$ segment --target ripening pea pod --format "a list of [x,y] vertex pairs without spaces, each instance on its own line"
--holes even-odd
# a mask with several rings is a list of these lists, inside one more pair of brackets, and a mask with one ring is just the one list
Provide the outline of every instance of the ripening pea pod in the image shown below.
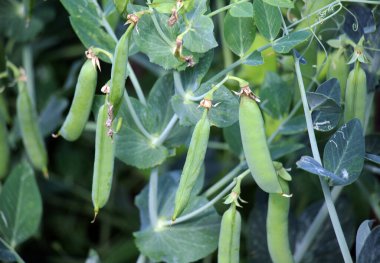
[[78,76],[78,80],[76,85],[74,97],[68,114],[62,126],[57,134],[52,137],[56,137],[60,135],[64,138],[69,141],[73,141],[77,140],[80,136],[88,120],[90,114],[96,87],[97,81],[97,72],[90,59],[88,59],[83,65]]
[[8,141],[8,134],[7,130],[6,123],[3,117],[0,114],[0,180],[5,177],[7,173],[9,164],[9,159],[10,153]]
[[327,79],[335,78],[339,81],[341,92],[341,98],[343,102],[345,98],[346,83],[349,70],[349,66],[346,59],[344,55],[343,48],[332,53],[329,60],[330,63],[327,72]]
[[178,216],[182,213],[188,204],[192,191],[200,172],[200,170],[204,160],[208,142],[210,130],[210,123],[207,114],[209,113],[207,108],[203,110],[203,114],[201,118],[196,125],[193,132],[188,152],[186,158],[184,166],[175,198],[175,205],[174,212],[172,216],[172,221],[175,221]]
[[266,223],[267,235],[268,249],[273,263],[293,263],[294,261],[290,246],[289,240],[288,221],[288,217],[290,205],[290,199],[291,195],[289,191],[288,181],[290,181],[291,177],[283,167],[281,163],[274,163],[275,166],[280,164],[280,167],[276,166],[276,170],[278,174],[278,178],[282,188],[284,194],[271,193],[269,194],[267,218]]
[[34,107],[31,102],[25,81],[20,80],[16,83],[18,84],[17,109],[17,113],[22,139],[23,143],[27,154],[31,162],[35,168],[41,170],[46,178],[48,177],[47,162],[48,164],[47,153],[43,139],[38,124],[38,120],[36,111]]
[[273,166],[271,157],[267,143],[263,119],[260,109],[257,103],[258,99],[251,91],[248,86],[242,88],[239,112],[239,119],[242,142],[244,154],[249,168],[257,185],[263,190],[269,193],[283,193],[275,170]]
[[93,176],[92,191],[92,198],[94,209],[94,221],[100,208],[104,207],[108,200],[110,194],[112,183],[114,165],[114,161],[115,145],[113,142],[112,137],[108,133],[108,129],[106,125],[109,116],[108,113],[108,107],[104,105],[100,107],[98,112],[96,132],[95,149],[95,155]]
[[237,211],[236,206],[233,202],[229,209],[224,213],[222,218],[220,232],[219,236],[218,251],[218,263],[238,263],[239,261],[240,242],[241,226],[241,217],[239,211]]
[[354,118],[358,118],[361,121],[362,127],[365,123],[366,99],[367,93],[367,89],[366,74],[364,70],[360,67],[360,63],[356,61],[356,64],[349,74],[347,81],[345,101],[344,114],[344,122],[346,123]]
[[114,58],[111,71],[110,89],[109,98],[108,96],[109,103],[113,105],[113,116],[116,116],[119,109],[121,105],[122,100],[125,86],[125,80],[127,76],[127,68],[129,47],[129,43],[132,31],[134,27],[132,23],[126,31],[122,36],[117,44],[115,49]]

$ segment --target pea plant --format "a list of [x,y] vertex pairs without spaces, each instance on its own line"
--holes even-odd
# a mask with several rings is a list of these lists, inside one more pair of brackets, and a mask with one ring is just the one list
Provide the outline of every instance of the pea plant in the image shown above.
[[380,172],[379,98],[378,93],[380,56],[379,1],[359,0],[230,0],[134,0],[62,0],[58,1],[2,0],[0,7],[0,261],[9,262],[212,262],[226,263],[247,262],[353,262],[364,263],[380,261],[380,185],[378,176]]

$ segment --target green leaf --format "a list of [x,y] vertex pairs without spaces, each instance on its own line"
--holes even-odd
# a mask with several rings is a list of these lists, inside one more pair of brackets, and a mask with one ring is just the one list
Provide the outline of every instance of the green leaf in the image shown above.
[[[170,27],[167,22],[168,20],[168,16],[161,14],[155,14],[163,33],[166,37],[167,41],[163,39],[156,29],[152,19],[150,15],[145,15],[140,18],[138,24],[138,30],[134,29],[133,36],[135,41],[140,50],[148,56],[151,62],[155,63],[161,66],[165,69],[173,69],[173,68],[182,70],[186,68],[186,63],[178,59],[174,56],[174,52],[176,45],[176,38],[180,33],[178,23]],[[191,52],[185,48],[183,48],[183,55],[187,56],[191,55],[196,63],[198,62],[199,54]]]
[[366,220],[361,223],[357,232],[356,239],[356,260],[358,263],[358,259],[361,251],[367,239],[371,232],[371,228],[373,227],[374,221],[375,220]]
[[252,66],[256,66],[264,64],[264,61],[261,52],[255,51],[249,55],[246,59],[244,63],[244,64]]
[[17,259],[14,253],[16,253],[9,248],[9,245],[6,244],[5,241],[0,238],[0,260],[3,261],[8,262],[12,262],[17,261]]
[[330,171],[322,167],[323,166],[319,163],[313,158],[309,156],[302,156],[300,160],[296,162],[297,167],[310,173],[317,175],[322,176],[334,181],[336,183],[340,184],[344,184],[345,181]]
[[293,139],[282,139],[281,141],[270,144],[269,147],[272,159],[273,160],[278,160],[278,159],[296,151],[304,148],[306,146],[303,144],[295,142]]
[[185,35],[183,41],[185,49],[186,48],[192,52],[203,53],[207,52],[209,50],[218,46],[218,44],[215,39],[213,29],[214,31],[214,25],[212,19],[206,16],[202,15],[195,18],[192,23],[192,26],[189,32]]
[[371,232],[367,238],[365,243],[363,247],[362,248],[357,261],[359,263],[377,263],[380,257],[380,250],[378,249],[380,245],[380,226],[376,226]]
[[293,8],[294,8],[294,3],[290,0],[262,0],[266,3],[272,5],[276,7]]
[[37,185],[32,167],[24,160],[13,169],[5,184],[0,197],[0,232],[5,241],[9,243],[11,247],[14,247],[35,234],[39,226],[42,214],[42,202],[39,190]]
[[194,6],[191,11],[186,14],[187,19],[191,21],[192,21],[198,17],[206,13],[207,11],[207,4],[208,0],[193,0],[194,2]]
[[238,4],[237,4],[232,7],[229,12],[230,15],[234,17],[240,17],[253,18],[253,7],[252,3],[248,2],[243,2]]
[[[183,263],[196,261],[210,254],[217,248],[220,219],[220,217],[212,206],[198,216],[188,221],[170,226],[159,226],[161,222],[170,220],[173,212],[175,195],[180,176],[180,172],[172,172],[160,176],[158,182],[158,194],[157,199],[158,215],[159,221],[157,226],[150,226],[148,207],[148,185],[143,190],[137,197],[135,202],[140,211],[141,230],[134,233],[136,244],[142,254],[154,261]],[[193,196],[188,206],[184,212],[185,215],[204,205],[209,201],[205,198],[200,196]]]
[[284,135],[291,135],[305,132],[306,130],[307,132],[307,127],[305,117],[302,113],[302,115],[299,115],[292,118],[288,121],[280,128],[279,132]]
[[94,0],[87,1],[89,0],[61,0],[62,5],[63,5],[70,15],[76,17],[80,17],[80,16],[85,20],[92,24],[96,24],[94,25],[99,26],[101,25],[102,18],[96,5],[93,1]]
[[[237,99],[226,87],[222,86],[214,93],[213,100],[213,104],[219,103],[216,107],[212,107],[209,111],[208,116],[211,124],[221,128],[226,127],[231,125],[238,120],[238,111],[239,103]],[[187,126],[195,125],[200,118],[202,114],[203,110],[198,107],[200,102],[195,102],[185,98],[180,95],[174,95],[171,100],[174,111],[176,112],[180,119],[180,124]],[[192,95],[199,96],[204,94],[211,89],[211,83],[204,83],[200,88],[196,90],[195,95],[190,91],[185,92]]]
[[246,17],[234,17],[228,12],[224,20],[224,38],[228,47],[230,48],[232,52],[241,57],[246,53],[251,46],[255,38],[256,32],[254,25],[254,21],[252,17],[244,18]]
[[223,129],[223,136],[228,145],[234,154],[239,157],[242,153],[243,149],[242,148],[242,143],[241,139],[239,122],[237,122],[232,125],[224,128]]
[[125,11],[127,7],[129,0],[113,0],[114,6],[115,4],[116,10],[119,12],[117,13],[123,14]]
[[273,118],[280,119],[287,115],[292,99],[292,90],[282,78],[277,74],[273,72],[268,72],[265,77],[263,85],[260,92],[260,98],[261,100],[260,107]]
[[263,2],[263,0],[255,0],[253,3],[253,11],[256,24],[258,29],[263,36],[268,40],[273,41],[277,36],[280,30],[281,26],[281,16],[280,12],[277,7],[274,7]]
[[332,179],[332,183],[336,185],[342,185],[341,180],[343,180],[343,185],[347,185],[355,181],[359,177],[363,167],[364,162],[365,146],[362,127],[358,119],[354,119],[343,125],[329,140],[324,149],[323,159],[324,167],[328,170],[332,172],[341,179],[338,183]]
[[273,43],[273,48],[275,52],[282,53],[286,53],[290,52],[293,48],[305,41],[312,35],[309,31],[298,31],[293,33],[292,33],[282,38],[281,38]]

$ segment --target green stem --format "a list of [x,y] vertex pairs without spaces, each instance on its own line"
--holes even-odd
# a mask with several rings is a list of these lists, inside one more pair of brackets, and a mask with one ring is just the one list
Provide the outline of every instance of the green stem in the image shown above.
[[230,150],[230,149],[227,143],[220,142],[216,141],[209,141],[207,147],[210,149],[221,150],[226,151]]
[[[168,38],[162,30],[159,24],[155,14],[156,14],[156,12],[152,12],[151,17],[155,27],[157,31],[160,36],[169,46],[173,48],[175,47],[173,42]],[[151,7],[150,9],[152,9]]]
[[177,114],[173,114],[173,116],[163,131],[157,139],[152,141],[152,144],[155,145],[162,145],[166,139],[167,139],[178,120],[179,118]]
[[355,3],[370,4],[379,5],[380,3],[380,1],[376,1],[364,0],[340,0],[340,2],[346,2]]
[[34,74],[33,57],[32,48],[30,44],[26,44],[23,48],[22,57],[23,65],[27,77],[26,81],[27,89],[31,99],[32,104],[36,109],[36,98],[34,80]]
[[140,254],[136,262],[137,263],[146,263],[146,257],[144,255]]
[[138,98],[141,103],[145,106],[147,105],[147,103],[144,95],[140,84],[137,78],[133,69],[129,63],[127,64],[127,68],[129,72],[129,76],[133,86],[136,92]]
[[150,224],[151,222],[151,226],[156,226],[157,222],[158,214],[157,197],[158,195],[157,191],[158,187],[158,168],[153,168],[150,175],[149,186],[149,195],[148,199],[149,207],[148,205]]
[[240,171],[245,167],[246,167],[246,162],[244,161],[240,163],[228,173],[222,177],[223,178],[209,188],[204,194],[207,198],[211,196],[220,189],[224,186],[234,178],[235,178]]
[[[235,2],[225,6],[221,7],[219,6],[221,5],[218,5],[218,9],[213,11],[206,15],[209,17],[211,17],[217,14],[227,10],[233,7],[234,6],[244,2],[248,2],[251,0],[242,0]],[[220,0],[216,2],[218,3],[217,4],[221,1]]]
[[[224,66],[225,68],[229,65],[233,63],[233,58],[232,53],[228,47],[228,46],[224,37],[224,13],[220,12],[218,16],[218,22],[219,34],[220,36],[222,49],[224,62]],[[217,7],[219,10],[222,6],[223,8],[224,1],[219,1],[221,0],[217,1],[216,2]]]
[[[301,262],[302,259],[306,251],[308,250],[316,235],[319,233],[320,229],[325,222],[328,212],[326,204],[326,202],[320,209],[316,216],[315,217],[312,223],[307,230],[302,240],[299,244],[297,244],[295,252],[294,257],[296,263]],[[339,187],[337,186],[333,188],[332,193],[332,199],[334,203],[342,191],[344,187]]]
[[25,263],[25,262],[17,253],[14,249],[13,247],[12,247],[8,244],[1,238],[0,237],[0,241],[10,252],[11,250],[12,254],[16,259],[17,263]]

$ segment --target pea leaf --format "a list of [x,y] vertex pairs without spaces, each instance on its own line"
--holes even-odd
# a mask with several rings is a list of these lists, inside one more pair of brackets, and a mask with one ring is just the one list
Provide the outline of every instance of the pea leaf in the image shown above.
[[[101,15],[101,11],[94,2],[90,1],[80,0],[79,1],[73,0],[61,0],[61,2],[70,15],[70,21],[73,28],[75,32],[83,44],[87,48],[93,46],[101,48],[113,54],[116,43],[109,34],[104,31],[101,24],[102,19]],[[99,56],[106,61],[110,60],[105,56]]]
[[255,0],[253,3],[253,12],[256,24],[258,29],[263,36],[268,40],[273,41],[277,36],[280,30],[281,26],[281,15],[277,7],[269,5],[261,0]]
[[313,158],[309,156],[302,156],[300,160],[296,162],[297,167],[310,173],[325,177],[332,180],[337,183],[344,184],[345,181],[330,171],[322,167],[323,166],[319,163]]
[[365,146],[362,127],[358,119],[354,119],[343,125],[329,140],[324,149],[323,162],[326,169],[332,172],[342,180],[336,181],[332,179],[332,183],[336,185],[347,185],[355,181],[359,177],[363,167],[364,162]]
[[358,261],[359,256],[362,249],[367,239],[371,232],[371,228],[373,227],[374,221],[375,220],[366,220],[361,223],[357,232],[356,239],[356,260]]
[[17,259],[15,255],[16,252],[9,249],[9,245],[7,245],[5,241],[0,238],[0,260],[7,262],[12,262],[17,261]]
[[39,190],[34,176],[34,172],[31,166],[24,160],[13,169],[5,184],[0,196],[0,232],[5,241],[13,247],[21,243],[36,233],[42,216],[42,202]]
[[367,238],[365,243],[363,247],[362,248],[357,261],[359,263],[373,263],[378,262],[378,261],[380,257],[380,251],[378,248],[380,245],[380,226],[376,226],[371,232]]
[[191,21],[192,21],[198,17],[206,13],[207,9],[207,1],[209,0],[193,0],[194,2],[194,6],[191,11],[186,14],[187,19]]
[[288,121],[280,128],[279,132],[284,135],[291,135],[305,132],[307,129],[305,117],[302,113],[302,115],[299,115],[292,118]]
[[231,8],[229,12],[231,16],[236,17],[253,18],[253,7],[252,3],[248,2],[241,2],[243,3],[236,4]]
[[256,32],[254,25],[254,21],[252,17],[234,17],[228,12],[224,20],[224,38],[228,47],[230,48],[232,52],[241,57],[246,53],[251,46],[255,38]]
[[[148,56],[151,62],[155,63],[161,66],[165,69],[174,69],[184,70],[187,66],[185,62],[178,59],[174,56],[174,52],[176,45],[176,39],[180,32],[178,23],[170,27],[167,22],[169,18],[166,14],[153,14],[151,15],[145,15],[139,19],[138,28],[134,30],[133,35],[135,41],[140,50]],[[188,56],[193,56],[194,62],[198,63],[199,54],[191,52],[185,48],[183,48],[183,55]],[[158,22],[166,39],[161,36],[156,29],[152,19],[152,15],[156,16]]]
[[[208,209],[198,216],[188,221],[170,226],[153,226],[150,224],[148,208],[148,185],[143,190],[137,197],[135,202],[140,211],[140,215],[141,227],[140,231],[134,233],[136,244],[142,254],[154,261],[173,262],[192,262],[200,259],[211,253],[217,248],[220,218],[213,207]],[[158,194],[157,198],[158,208],[158,217],[160,222],[166,221],[170,220],[173,212],[175,195],[180,176],[178,171],[165,174],[159,177],[158,184]],[[184,212],[186,214],[191,212],[207,203],[207,199],[200,196],[194,196]]]
[[265,77],[265,79],[260,92],[260,98],[261,100],[260,107],[273,118],[280,119],[284,117],[288,113],[290,105],[292,98],[292,90],[282,78],[277,74],[273,72],[268,72]]
[[298,32],[290,33],[290,34],[279,39],[273,43],[273,48],[275,52],[282,53],[287,53],[289,52],[298,45],[307,40],[311,35],[312,34],[308,31],[296,31]]
[[[347,35],[350,38],[356,43],[358,42],[363,35],[372,33],[376,31],[376,22],[373,13],[371,9],[362,5],[354,4],[349,6],[350,13],[348,12],[346,13],[343,28],[343,30]],[[353,25],[357,26],[354,31]]]
[[272,5],[278,7],[290,8],[294,8],[294,3],[290,0],[262,0],[266,3],[270,5]]
[[242,153],[242,143],[241,139],[239,122],[235,122],[233,125],[223,128],[223,136],[228,145],[234,154],[239,157]]
[[218,44],[215,39],[213,31],[214,29],[214,25],[211,18],[206,16],[202,15],[197,17],[193,21],[191,29],[184,37],[183,41],[184,47],[191,51],[191,52],[204,53],[218,46]]
[[300,143],[298,143],[292,139],[285,139],[287,140],[282,139],[280,142],[276,142],[269,145],[270,152],[271,154],[272,160],[278,160],[278,159],[296,151],[301,149],[305,147],[305,145]]
[[244,64],[252,66],[256,66],[264,64],[264,61],[261,53],[257,51],[255,51],[249,55],[246,59],[244,63]]

